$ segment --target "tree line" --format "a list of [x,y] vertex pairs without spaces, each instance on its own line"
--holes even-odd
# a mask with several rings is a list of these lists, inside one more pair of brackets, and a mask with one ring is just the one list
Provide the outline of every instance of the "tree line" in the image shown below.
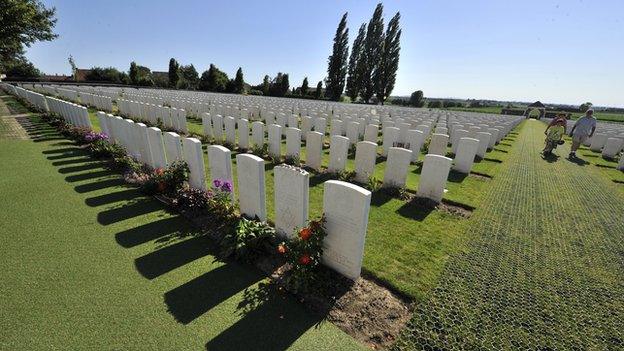
[[[385,102],[394,88],[399,59],[401,30],[399,25],[400,13],[394,15],[384,30],[383,5],[379,2],[370,21],[361,25],[349,57],[349,30],[347,26],[347,12],[343,15],[335,34],[332,52],[328,59],[327,77],[323,81],[319,81],[314,89],[309,86],[308,77],[304,78],[301,86],[290,88],[289,73],[278,72],[274,78],[266,75],[261,84],[251,86],[244,81],[242,68],[240,66],[232,79],[213,64],[200,75],[193,64],[181,65],[172,57],[169,62],[169,69],[167,73],[153,72],[147,67],[131,62],[127,73],[112,67],[93,67],[84,71],[79,71],[72,57],[69,59],[74,79],[78,79],[78,72],[85,81],[112,83],[151,87],[161,87],[219,92],[239,93],[281,97],[285,96],[318,99],[326,98],[331,100],[340,101],[344,90],[353,102],[359,99],[363,102]],[[0,1],[0,9],[2,25],[0,29],[0,71],[10,77],[21,78],[38,78],[42,73],[24,57],[24,48],[37,41],[49,41],[58,37],[53,31],[56,21],[54,7],[47,8],[37,0]]]

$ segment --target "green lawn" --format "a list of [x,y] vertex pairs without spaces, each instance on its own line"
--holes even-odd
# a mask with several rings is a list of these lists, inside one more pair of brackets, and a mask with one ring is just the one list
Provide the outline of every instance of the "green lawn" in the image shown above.
[[[427,300],[417,306],[412,319],[392,350],[621,350],[624,346],[624,330],[622,322],[624,314],[622,254],[624,250],[624,187],[603,177],[600,168],[580,162],[572,162],[562,157],[543,160],[538,153],[543,146],[543,124],[536,121],[527,121],[498,177],[492,183],[484,195],[484,205],[470,220],[465,249],[453,255],[448,261],[437,285]],[[555,152],[564,156],[569,152],[569,144],[565,144]]]
[[291,297],[275,291],[260,272],[249,266],[216,260],[210,241],[197,233],[180,217],[166,212],[160,203],[125,185],[117,174],[107,170],[70,142],[60,137],[53,129],[33,118],[34,125],[29,129],[35,140],[17,141],[0,139],[0,159],[4,160],[0,173],[0,209],[3,213],[0,228],[2,238],[0,268],[2,275],[0,310],[0,350],[41,350],[46,349],[83,350],[112,349],[135,350],[187,350],[191,349],[232,350],[258,349],[267,350],[355,350],[363,348],[356,341],[320,317],[307,311]]
[[[363,268],[365,273],[377,279],[400,294],[416,300],[423,300],[434,286],[449,255],[463,249],[463,233],[468,220],[439,211],[428,211],[411,205],[405,201],[391,197],[382,192],[376,192],[373,197],[366,242]],[[453,172],[447,185],[448,191],[445,195],[445,199],[477,209],[481,203],[481,197],[488,187],[491,180],[472,176],[465,177]],[[474,171],[494,177],[506,158],[520,126],[490,152],[485,159],[475,164]],[[323,182],[331,178],[318,174],[311,174],[309,199],[310,203],[309,212],[311,218],[320,216],[322,212]],[[269,220],[274,220],[274,190],[273,165],[267,162],[266,185],[267,215]],[[413,192],[417,190],[421,166],[411,165],[408,173],[407,188]],[[191,132],[202,133],[201,122],[190,118],[188,125]],[[380,161],[376,166],[374,176],[382,181],[386,161]],[[237,178],[235,158],[237,151],[232,153],[234,185],[237,189]],[[323,164],[326,168],[329,162],[329,148],[323,148]],[[347,162],[347,169],[352,171],[355,167],[354,157],[352,153]],[[92,123],[99,129],[94,109],[91,115]],[[207,155],[204,153],[205,169],[210,180]],[[302,142],[301,159],[305,161],[306,149]],[[285,139],[282,144],[282,154],[286,151]],[[424,159],[424,152],[419,158]],[[393,253],[389,258],[388,251]],[[330,143],[327,136],[325,142]]]

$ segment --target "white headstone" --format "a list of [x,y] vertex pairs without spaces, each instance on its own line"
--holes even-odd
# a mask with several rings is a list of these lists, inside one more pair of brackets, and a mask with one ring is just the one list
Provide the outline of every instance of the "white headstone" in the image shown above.
[[369,141],[361,141],[356,144],[355,169],[355,180],[361,183],[366,183],[373,174],[377,156],[377,144]]
[[368,141],[370,142],[377,143],[378,137],[378,133],[379,129],[377,125],[371,124],[367,124],[366,127],[364,134],[364,141]]
[[407,131],[407,142],[411,151],[412,151],[411,158],[411,162],[416,162],[419,158],[422,147],[425,141],[425,134],[419,130],[413,129]]
[[213,117],[212,115],[214,137],[217,143],[222,143],[224,139],[223,118],[221,115],[214,115]]
[[252,123],[252,141],[254,146],[257,147],[263,147],[264,143],[264,123],[259,121],[256,121]]
[[465,174],[469,174],[475,159],[476,153],[479,146],[479,140],[477,139],[464,137],[459,140],[457,147],[454,163],[452,169],[458,172]]
[[333,119],[331,123],[331,135],[339,135],[339,136],[343,134],[343,120]]
[[330,160],[328,168],[329,172],[337,173],[343,171],[346,166],[346,161],[348,156],[349,144],[349,139],[345,137],[341,136],[337,136],[333,135],[335,136],[331,136],[330,143]]
[[290,127],[286,129],[286,156],[296,157],[298,158],[300,157],[301,141],[301,130],[297,128]]
[[239,196],[239,205],[241,214],[245,215],[252,219],[256,217],[261,221],[266,221],[266,207],[265,184],[265,173],[264,160],[256,155],[248,154],[237,154],[236,159],[238,180]]
[[430,144],[428,150],[428,154],[445,156],[448,144],[449,136],[444,134],[433,133],[431,139]]
[[352,145],[358,142],[358,137],[359,133],[358,131],[359,127],[359,123],[357,122],[349,122],[347,126],[347,135],[346,135],[349,140],[350,145]]
[[475,139],[479,139],[479,146],[477,150],[477,156],[481,158],[484,158],[486,154],[488,146],[490,142],[491,134],[486,132],[476,132],[475,135]]
[[400,131],[399,128],[393,127],[387,127],[384,129],[383,136],[383,156],[387,156],[390,148],[395,146],[395,142],[397,144]]
[[389,151],[385,169],[383,184],[384,187],[403,188],[405,187],[408,169],[412,158],[412,151],[402,148],[392,147]]
[[294,235],[294,229],[304,227],[308,218],[309,177],[309,173],[299,168],[286,165],[279,165],[274,168],[275,227],[278,233],[290,238]]
[[314,130],[321,133],[321,134],[325,135],[326,129],[326,119],[324,118],[317,118],[314,122]]
[[273,157],[277,157],[277,158],[281,157],[281,137],[282,133],[281,131],[282,127],[276,124],[272,124],[268,126],[268,132],[269,154]]
[[243,118],[238,120],[238,145],[240,149],[247,150],[249,147],[249,121]]
[[236,124],[236,120],[232,117],[227,117],[224,119],[225,133],[225,141],[234,147],[236,144],[236,130],[235,128]]
[[183,158],[182,142],[180,137],[177,133],[171,132],[165,132],[164,135],[164,142],[166,154],[167,161],[168,165],[172,164],[176,161],[182,160]]
[[148,142],[150,150],[152,157],[152,164],[149,165],[153,168],[163,168],[167,165],[163,143],[162,133],[160,129],[155,127],[149,127],[148,130]]
[[417,196],[427,198],[439,203],[442,199],[450,170],[452,159],[444,156],[432,154],[429,154],[425,156],[418,187]]
[[348,278],[354,280],[359,278],[361,271],[365,239],[367,228],[371,197],[371,192],[355,185],[346,182],[331,180],[324,183],[323,210],[326,221],[325,225],[327,236],[324,241],[323,263]]
[[317,171],[321,170],[322,161],[322,157],[323,135],[319,132],[312,131],[308,133],[306,140],[306,156],[305,165]]
[[[208,159],[209,163],[209,167],[211,179],[211,184],[213,184],[215,180],[226,180],[232,182],[233,180],[232,172],[232,168],[231,151],[225,147],[218,145],[209,145],[207,148]],[[232,194],[234,193],[232,190]]]
[[606,140],[605,146],[604,146],[601,154],[603,158],[608,158],[612,159],[615,158],[622,149],[624,146],[624,139],[621,138],[611,137]]
[[189,185],[192,187],[197,189],[206,190],[205,174],[205,170],[202,147],[201,142],[195,138],[184,138],[183,141],[184,159],[187,163],[190,171],[189,178]]
[[205,136],[209,138],[214,138],[212,124],[212,120],[209,113],[202,113],[202,124],[204,137]]

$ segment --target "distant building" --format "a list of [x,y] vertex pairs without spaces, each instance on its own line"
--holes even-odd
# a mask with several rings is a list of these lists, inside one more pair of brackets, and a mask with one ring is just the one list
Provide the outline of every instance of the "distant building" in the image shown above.
[[86,77],[91,73],[91,70],[89,69],[76,69],[75,76],[75,81],[80,82],[86,81]]

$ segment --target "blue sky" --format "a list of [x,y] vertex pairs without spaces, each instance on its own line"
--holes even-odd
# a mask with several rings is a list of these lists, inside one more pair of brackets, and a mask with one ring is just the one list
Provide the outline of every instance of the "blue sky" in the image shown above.
[[[397,10],[401,12],[402,50],[394,95],[408,95],[419,88],[429,97],[481,98],[578,104],[588,100],[599,105],[624,107],[624,0],[580,0],[538,1],[533,0],[413,1],[383,1],[386,23]],[[359,25],[370,18],[377,1],[351,0],[329,1],[217,1],[44,0],[45,5],[57,7],[57,41],[34,44],[26,54],[45,73],[70,73],[67,57],[71,54],[79,67],[112,66],[127,71],[131,60],[155,70],[167,71],[169,57],[174,57],[183,64],[193,63],[200,73],[213,63],[232,76],[241,65],[247,82],[258,84],[266,73],[273,77],[278,71],[290,73],[291,86],[300,84],[305,75],[312,86],[325,77],[334,32],[342,14],[347,11],[351,42],[355,38]]]

